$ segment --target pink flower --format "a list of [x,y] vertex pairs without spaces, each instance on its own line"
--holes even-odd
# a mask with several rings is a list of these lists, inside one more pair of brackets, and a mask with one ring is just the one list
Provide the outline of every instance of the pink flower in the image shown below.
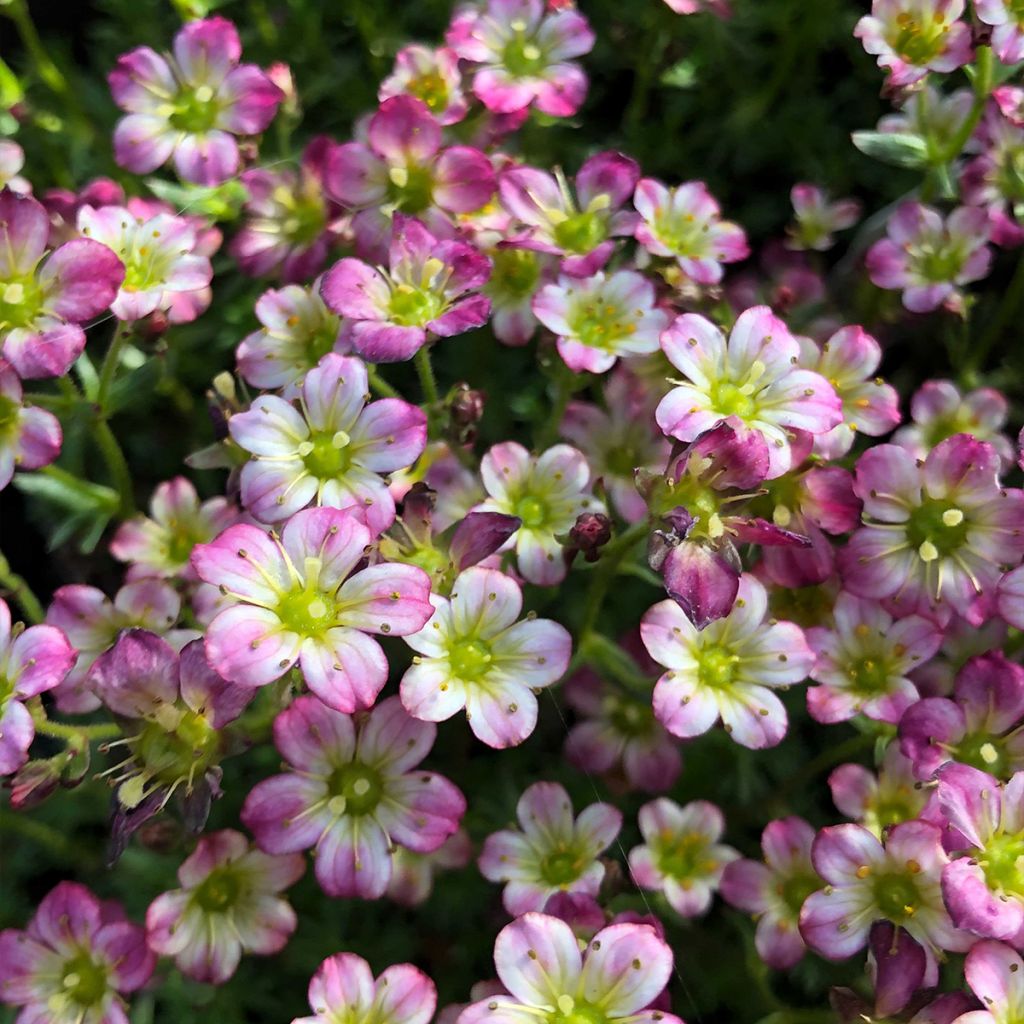
[[543,0],[488,0],[484,5],[463,8],[456,13],[447,32],[446,42],[459,58],[471,64],[473,92],[490,111],[501,114],[513,114],[533,105],[542,113],[555,117],[569,117],[577,112],[586,94],[587,78],[574,59],[592,50],[595,37],[586,19],[573,8],[545,14]]
[[309,288],[292,285],[266,291],[255,303],[255,314],[263,327],[243,338],[236,351],[238,370],[247,383],[256,388],[270,390],[295,385],[329,353],[345,354],[349,348],[340,319],[327,308],[319,295],[320,278]]
[[745,573],[739,581],[739,595],[730,614],[699,631],[675,601],[664,601],[651,607],[640,622],[643,641],[654,660],[667,668],[655,687],[653,701],[655,714],[670,732],[685,739],[704,734],[720,719],[733,740],[746,747],[760,749],[777,745],[786,733],[788,720],[785,708],[772,689],[802,682],[814,665],[814,656],[799,627],[790,622],[764,622],[767,611],[767,592],[755,578]]
[[87,685],[88,673],[97,657],[113,645],[123,630],[137,627],[164,637],[177,650],[200,635],[193,629],[175,629],[181,613],[181,597],[169,582],[146,576],[120,587],[112,602],[99,588],[77,584],[64,585],[55,592],[46,617],[48,623],[63,631],[77,653],[77,660],[66,678],[53,693],[58,708],[65,713],[84,713],[100,707],[100,701]]
[[463,121],[469,107],[462,90],[462,77],[459,70],[457,57],[453,51],[444,47],[433,49],[417,44],[411,44],[397,51],[393,73],[381,82],[377,96],[381,103],[395,96],[408,95],[420,100],[440,125],[449,126]]
[[642,220],[635,229],[635,238],[654,256],[674,258],[682,272],[699,285],[714,285],[721,281],[724,272],[722,264],[736,262],[746,258],[750,251],[744,231],[739,225],[721,219],[720,206],[702,181],[688,182],[670,189],[656,179],[644,178],[636,185],[634,204]]
[[903,305],[912,312],[929,312],[944,304],[953,308],[961,308],[964,295],[959,287],[985,277],[989,271],[993,252],[988,246],[990,230],[985,210],[975,207],[958,206],[946,219],[935,209],[916,202],[905,202],[892,214],[887,225],[888,238],[876,242],[864,257],[871,282],[882,288],[903,290]]
[[911,398],[910,409],[912,423],[900,428],[892,437],[892,442],[907,449],[915,459],[923,460],[937,444],[956,434],[970,434],[978,441],[988,442],[999,452],[1003,471],[1009,470],[1014,461],[1013,445],[1002,432],[1009,414],[1008,402],[1000,392],[993,388],[978,388],[963,395],[951,380],[930,380],[924,382]]
[[[1024,226],[1021,222],[1019,206],[1020,188],[1016,169],[1024,149],[1024,128],[1015,108],[1020,99],[1003,91],[1014,87],[996,89],[971,146],[981,150],[980,155],[963,168],[960,178],[961,193],[966,204],[985,208],[991,231],[991,242],[1007,248],[1019,247],[1024,241]],[[1021,39],[1024,43],[1024,33],[1019,29]]]
[[45,208],[34,198],[5,189],[0,192],[0,333],[3,356],[22,378],[62,377],[85,348],[85,334],[81,324],[109,309],[125,276],[125,267],[110,248],[92,239],[73,239],[55,250],[43,261],[51,224]]
[[590,278],[561,277],[556,284],[549,284],[539,290],[533,299],[532,308],[537,319],[557,336],[558,352],[570,369],[576,372],[604,373],[615,365],[617,358],[650,354],[659,350],[659,336],[669,323],[669,314],[655,305],[656,297],[653,285],[639,272],[623,270],[607,275],[600,271]]
[[111,554],[120,561],[130,563],[132,577],[167,577],[194,578],[189,559],[196,544],[209,542],[238,518],[238,510],[224,497],[215,497],[201,503],[194,487],[186,478],[178,476],[155,487],[149,506],[150,517],[138,516],[122,524],[118,529],[110,545]]
[[25,763],[35,733],[34,720],[23,702],[58,686],[74,664],[75,653],[62,631],[50,625],[38,625],[25,629],[21,623],[12,626],[10,610],[6,602],[0,598],[0,776],[10,775]]
[[951,608],[977,626],[986,618],[1005,564],[1017,564],[1024,552],[1024,492],[1002,487],[998,478],[1000,458],[993,447],[962,433],[937,444],[920,466],[906,450],[895,445],[879,445],[864,453],[857,462],[855,490],[864,503],[864,523],[839,556],[845,587],[858,596],[874,599],[887,598],[904,613],[916,611],[933,615]]
[[942,884],[944,900],[955,925],[983,937],[1007,940],[1018,946],[1024,945],[1024,773],[1017,771],[1003,787],[991,774],[963,764],[948,762],[936,772],[939,805],[953,836],[946,844],[960,853],[943,869]]
[[[209,258],[195,252],[197,240],[193,225],[186,219],[167,214],[138,218],[122,206],[107,206],[97,209],[87,206],[78,211],[78,226],[82,235],[101,243],[117,254],[125,268],[125,276],[111,310],[118,319],[130,322],[139,320],[156,311],[171,311],[178,293],[200,292],[211,283],[213,272]],[[192,309],[183,317],[171,317],[172,322],[182,322],[198,311]]]
[[535,458],[520,444],[510,441],[494,445],[481,460],[481,473],[488,497],[476,510],[500,512],[518,517],[523,524],[509,541],[515,548],[519,572],[529,582],[543,586],[552,586],[564,579],[567,571],[559,536],[567,534],[581,512],[603,512],[603,504],[590,494],[591,469],[582,453],[567,445],[556,445]]
[[359,210],[352,222],[360,257],[376,261],[386,255],[393,212],[422,219],[436,236],[452,237],[454,215],[470,213],[486,205],[495,192],[495,176],[489,159],[481,150],[468,146],[442,147],[442,128],[423,101],[406,94],[385,100],[369,122],[367,143],[353,141],[334,148],[328,157],[324,180],[328,195],[347,208]]
[[341,1020],[356,1024],[427,1024],[433,1016],[437,1000],[435,985],[422,971],[408,963],[389,966],[375,979],[368,963],[353,953],[340,953],[323,960],[309,984],[309,1003],[314,1015],[295,1019],[291,1024],[333,1024]]
[[451,599],[431,594],[434,614],[420,631],[406,637],[406,642],[418,655],[401,680],[401,700],[407,711],[418,719],[434,722],[447,720],[464,708],[471,729],[485,744],[499,749],[521,743],[534,731],[538,715],[537,691],[558,682],[567,668],[571,653],[571,636],[560,624],[542,618],[517,621],[522,609],[522,592],[516,581],[495,570],[472,566],[460,573],[454,582]]
[[890,83],[892,87],[914,85],[930,71],[947,73],[968,63],[973,57],[970,26],[959,20],[965,9],[965,0],[873,0],[872,13],[861,18],[854,31],[868,53],[877,56],[878,66],[890,72]]
[[334,143],[325,136],[317,136],[306,146],[298,170],[254,168],[243,172],[240,179],[248,194],[244,207],[247,217],[232,241],[230,251],[243,273],[256,277],[276,274],[286,283],[308,281],[323,269],[331,243],[338,237],[333,223],[341,214],[340,206],[328,200],[324,193],[324,182],[329,156]]
[[833,232],[848,228],[857,222],[861,215],[862,209],[861,203],[854,199],[847,199],[831,202],[826,192],[817,186],[807,183],[799,183],[793,186],[790,195],[795,215],[795,223],[789,231],[789,247],[802,250],[828,251],[834,244]]
[[942,825],[942,818],[937,809],[934,790],[922,787],[915,776],[912,762],[902,753],[898,742],[889,742],[876,774],[862,765],[850,763],[841,765],[831,772],[828,781],[834,804],[843,815],[866,828],[879,838],[893,825],[918,818]]
[[418,853],[435,851],[455,832],[467,806],[461,792],[445,778],[416,768],[432,747],[437,727],[408,717],[396,696],[381,702],[360,719],[335,711],[311,696],[301,696],[274,721],[274,743],[291,770],[261,782],[249,793],[240,815],[266,854],[288,854],[311,848],[315,849],[315,877],[329,896],[377,899],[385,893],[392,874],[392,851],[396,844]]
[[179,655],[166,640],[139,628],[125,631],[111,649],[95,660],[87,681],[104,705],[122,720],[124,735],[120,746],[127,748],[129,755],[104,775],[112,776],[111,785],[117,786],[118,819],[115,823],[115,851],[119,853],[129,836],[145,819],[161,811],[179,789],[187,824],[196,832],[202,828],[213,797],[219,795],[220,761],[226,750],[220,730],[237,718],[253,698],[250,690],[230,684],[208,666],[200,640],[188,644]]
[[261,687],[281,677],[297,662],[308,687],[330,707],[347,712],[372,705],[387,679],[388,665],[381,647],[368,633],[406,636],[419,630],[433,614],[427,573],[414,566],[383,563],[356,570],[372,540],[371,532],[352,511],[325,508],[300,511],[288,520],[279,538],[249,524],[234,524],[211,543],[196,546],[191,564],[201,579],[219,587],[232,602],[208,625],[205,647],[212,666],[226,678],[245,687]]
[[915,667],[931,658],[939,649],[943,634],[932,621],[913,614],[897,621],[876,603],[842,592],[837,599],[833,610],[834,626],[831,630],[818,627],[807,630],[807,640],[817,659],[809,677],[822,685],[807,690],[808,709],[814,719],[825,724],[848,720],[858,714],[895,725],[908,707],[919,699],[918,691],[907,675]]
[[127,1005],[124,996],[140,989],[150,979],[156,960],[145,944],[143,929],[127,920],[118,904],[102,902],[81,884],[63,881],[44,897],[26,931],[7,929],[0,933],[0,1002],[22,1008],[18,1018],[24,1024],[128,1024]]
[[129,115],[119,121],[114,133],[114,155],[119,165],[136,174],[150,173],[173,158],[177,172],[184,180],[203,185],[218,185],[237,173],[240,159],[236,136],[258,135],[268,127],[285,95],[257,65],[240,63],[241,45],[235,25],[223,18],[215,17],[187,23],[175,37],[172,54],[162,55],[145,46],[121,55],[108,80],[115,103]]
[[[583,669],[567,681],[563,695],[580,718],[566,737],[565,752],[569,762],[587,773],[624,775],[628,787],[649,792],[665,792],[672,788],[682,769],[682,759],[676,742],[653,715],[650,700],[633,697],[606,683],[590,669]],[[632,633],[620,642],[620,648],[636,660],[638,681],[649,674],[651,663],[640,643],[638,633]]]
[[677,318],[662,337],[662,347],[670,361],[687,378],[660,402],[656,415],[659,426],[670,436],[688,442],[732,415],[765,437],[769,453],[769,480],[781,476],[792,467],[791,431],[795,429],[815,435],[826,433],[842,421],[841,400],[829,382],[819,374],[796,367],[801,348],[782,321],[773,315],[768,307],[760,306],[747,310],[737,320],[728,340],[713,323],[701,316],[687,313]]
[[622,825],[622,814],[610,804],[592,803],[574,819],[571,800],[564,788],[557,783],[539,782],[527,788],[518,801],[516,812],[521,829],[500,831],[488,836],[478,862],[481,873],[491,882],[506,882],[502,897],[503,905],[510,915],[517,916],[529,911],[543,909],[549,897],[558,892],[580,893],[596,896],[605,874],[605,867],[597,858],[617,837]]
[[801,339],[804,351],[800,363],[829,381],[842,402],[843,422],[826,433],[815,436],[814,451],[828,458],[838,458],[851,450],[857,433],[875,437],[888,433],[900,423],[899,397],[895,389],[876,375],[883,354],[878,342],[860,326],[841,327],[818,349],[810,339]]
[[23,400],[23,389],[19,376],[6,360],[0,357],[0,491],[9,484],[16,471],[33,470],[52,463],[60,453],[63,435],[59,420],[51,412],[26,404]]
[[1012,0],[975,0],[975,11],[980,21],[993,27],[991,44],[1000,61],[1005,64],[1012,65],[1024,60],[1024,15]]
[[24,167],[24,152],[20,145],[10,139],[0,140],[0,189],[9,188],[13,191],[24,194],[31,194],[32,190],[31,182],[17,173]]
[[968,953],[964,967],[967,984],[986,1009],[969,1011],[957,1017],[953,1024],[1015,1024],[1024,1012],[1024,961],[1010,946],[994,941],[984,941],[975,944]]
[[639,164],[621,153],[610,151],[597,154],[583,163],[575,179],[575,198],[561,173],[553,175],[531,167],[515,166],[501,174],[498,182],[501,204],[519,226],[510,231],[506,244],[562,257],[561,271],[571,276],[586,277],[601,269],[614,251],[614,237],[633,234],[637,216],[622,209],[634,190],[640,175]]
[[425,450],[427,426],[426,416],[418,407],[391,397],[367,404],[369,391],[366,367],[359,359],[329,353],[303,378],[296,405],[276,395],[259,396],[247,412],[233,415],[227,424],[233,441],[252,457],[241,470],[241,501],[248,511],[264,522],[280,522],[311,503],[336,508],[357,507],[365,512],[366,520],[375,534],[391,525],[395,512],[394,502],[381,474],[408,468]]
[[673,957],[670,947],[650,924],[618,923],[600,930],[582,951],[570,926],[559,918],[530,912],[503,928],[495,941],[495,967],[508,994],[495,994],[465,1008],[458,1019],[458,1024],[512,1024],[556,1012],[566,1020],[574,1014],[589,1020],[599,1017],[608,1022],[623,1020],[645,1024],[663,1020],[664,1024],[680,1024],[679,1018],[662,1010],[648,1009],[662,993],[672,973]]
[[936,770],[948,761],[955,760],[1006,779],[1024,767],[1024,668],[1009,660],[998,650],[969,659],[957,676],[952,700],[938,697],[924,699],[910,707],[899,722],[899,738],[902,751],[913,763],[918,780],[929,781]]
[[482,292],[491,302],[491,329],[497,339],[504,344],[516,347],[526,345],[535,333],[538,323],[532,309],[532,300],[539,287],[554,277],[554,257],[523,248],[510,248],[499,245],[487,252],[492,264],[492,272]]
[[670,445],[653,421],[651,397],[645,383],[621,365],[607,376],[603,384],[603,406],[576,400],[569,403],[559,428],[560,433],[584,454],[595,478],[601,479],[616,512],[629,523],[638,522],[648,515],[647,504],[638,490],[635,476],[637,469],[656,474],[668,461]]
[[147,943],[156,954],[173,957],[178,969],[195,980],[217,985],[225,983],[234,973],[243,953],[267,955],[281,951],[297,925],[295,913],[278,894],[298,880],[306,869],[303,857],[297,853],[274,857],[251,849],[245,836],[234,830],[221,830],[201,837],[195,850],[177,870],[181,888],[164,893],[151,903],[146,915]]
[[639,812],[639,826],[645,842],[629,852],[629,869],[636,884],[645,889],[663,892],[669,905],[682,917],[694,917],[706,913],[719,886],[727,864],[739,857],[737,850],[719,843],[726,826],[721,810],[707,801],[694,801],[681,807],[668,798],[659,798],[643,806]]
[[884,847],[874,835],[858,825],[844,824],[821,829],[812,846],[812,864],[827,886],[807,897],[800,915],[800,932],[809,947],[829,960],[847,959],[866,945],[871,924],[881,919],[891,922],[933,953],[965,950],[971,946],[974,937],[955,929],[944,906],[940,886],[941,871],[949,862],[941,843],[942,834],[939,827],[919,820],[895,825],[887,834]]
[[768,822],[760,839],[765,863],[746,859],[734,860],[727,864],[721,880],[721,894],[730,904],[755,916],[757,921],[755,944],[759,955],[767,965],[777,970],[790,969],[803,957],[806,947],[798,927],[800,911],[806,898],[821,886],[811,862],[811,848],[816,832],[806,821],[796,816]]
[[478,292],[490,274],[490,261],[468,243],[437,239],[419,220],[395,214],[388,271],[376,269],[359,260],[345,257],[325,274],[319,291],[330,310],[352,319],[351,339],[355,351],[370,362],[392,362],[408,360],[427,343],[429,336],[450,337],[480,326],[487,321],[491,302]]

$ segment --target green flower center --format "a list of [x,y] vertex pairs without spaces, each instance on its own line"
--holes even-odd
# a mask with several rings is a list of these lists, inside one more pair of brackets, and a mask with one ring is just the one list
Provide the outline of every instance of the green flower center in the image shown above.
[[332,434],[326,433],[316,433],[300,447],[304,465],[311,475],[321,480],[337,479],[348,470],[352,463],[351,439],[348,433],[340,430]]
[[792,876],[779,883],[775,890],[795,920],[798,917],[803,904],[809,895],[821,888],[821,880],[815,875],[811,873],[801,873]]
[[709,853],[709,843],[706,837],[695,833],[678,836],[670,836],[658,852],[658,864],[662,873],[680,882],[703,877],[714,871],[716,863]]
[[875,880],[873,890],[876,904],[884,917],[895,924],[900,924],[912,918],[921,905],[921,895],[911,875],[899,873],[891,873],[880,876]]
[[217,732],[203,716],[191,710],[184,710],[175,724],[169,728],[157,721],[149,722],[145,725],[136,742],[134,752],[146,775],[166,785],[187,779],[200,777],[214,761],[218,752],[219,740]]
[[166,541],[166,550],[165,561],[172,566],[183,566],[187,563],[196,544],[201,543],[209,539],[206,535],[197,529],[193,523],[172,522],[169,526]]
[[956,760],[1000,778],[1008,778],[1011,768],[1009,758],[1002,740],[986,732],[966,734],[958,745],[955,754]]
[[977,860],[982,867],[990,888],[997,892],[1020,899],[1024,897],[1024,831],[1013,834],[998,834],[992,838],[985,848],[983,854],[977,856]]
[[576,880],[586,865],[586,858],[578,851],[561,844],[555,850],[545,855],[540,862],[540,873],[542,877],[550,886],[564,886]]
[[213,128],[219,112],[219,106],[215,99],[215,94],[209,85],[202,85],[192,90],[184,91],[176,99],[174,112],[169,116],[169,122],[175,129],[191,134],[201,134]]
[[582,1000],[578,1000],[567,994],[558,995],[556,1002],[557,1009],[547,1014],[548,1024],[608,1024],[608,1018],[604,1011],[595,1006]]
[[389,199],[399,210],[412,214],[421,213],[433,204],[434,179],[430,167],[413,165],[404,167],[392,167],[389,173],[390,180]]
[[297,246],[310,245],[319,238],[326,225],[326,206],[320,194],[315,190],[316,186],[310,185],[299,191],[283,186],[275,189],[273,197],[282,208],[281,230],[288,241]]
[[85,952],[81,954],[65,964],[62,983],[65,994],[75,1003],[82,1007],[91,1007],[100,1002],[108,991],[107,966],[95,963]]
[[904,784],[892,788],[890,791],[880,796],[869,810],[868,816],[879,830],[915,818],[924,805],[924,793]]
[[309,332],[304,340],[305,352],[305,365],[309,368],[315,367],[323,356],[333,351],[337,340],[339,325],[338,317],[326,314],[321,323]]
[[539,528],[547,522],[549,513],[546,505],[539,497],[532,495],[525,495],[516,504],[514,514],[521,519],[524,527],[531,529]]
[[738,657],[729,650],[717,645],[709,645],[697,653],[699,682],[702,686],[719,690],[728,690],[736,680]]
[[391,294],[388,311],[390,321],[402,326],[424,326],[442,313],[444,308],[444,299],[432,292],[402,284],[395,287]]
[[949,282],[955,278],[963,266],[966,256],[964,243],[943,237],[923,239],[908,250],[908,254],[913,267],[926,281],[938,283]]
[[654,233],[663,244],[679,256],[697,258],[703,256],[708,248],[708,234],[710,225],[705,222],[697,222],[694,216],[689,213],[679,216],[668,210],[659,210],[655,212],[653,228]]
[[918,65],[926,64],[941,52],[949,27],[942,19],[928,17],[923,23],[906,11],[896,16],[894,27],[887,33],[886,40],[894,50],[909,64]]
[[710,397],[715,411],[723,416],[734,415],[744,420],[748,420],[756,413],[758,406],[753,398],[754,386],[750,383],[739,385],[727,379],[713,384]]
[[594,299],[578,306],[569,315],[569,326],[578,341],[588,347],[605,350],[612,350],[616,345],[636,332],[636,327],[632,317],[612,303],[602,304],[600,299]]
[[589,253],[607,238],[607,227],[604,219],[593,211],[574,214],[554,226],[553,236],[557,245],[567,252],[583,254]]
[[291,591],[282,597],[277,608],[277,615],[288,630],[304,637],[320,637],[336,623],[336,608],[326,595],[315,589],[304,588]]
[[454,645],[449,652],[449,662],[453,675],[465,682],[475,682],[484,677],[490,669],[492,661],[492,655],[488,645],[479,640],[465,640]]
[[377,807],[383,795],[383,783],[380,773],[368,765],[353,761],[336,769],[328,779],[328,788],[331,795],[328,804],[333,813],[354,816],[361,816],[369,814]]
[[430,110],[436,112],[444,109],[448,104],[449,90],[442,76],[436,72],[430,72],[411,79],[406,86],[407,92],[425,103]]
[[861,657],[848,663],[846,667],[852,690],[857,693],[869,697],[889,692],[889,679],[894,674],[885,658],[876,654]]
[[951,555],[965,545],[970,524],[961,509],[948,500],[927,499],[911,512],[906,527],[908,541],[917,551],[923,561],[930,561]]
[[37,284],[33,275],[6,281],[0,280],[0,330],[25,327],[31,324],[37,317],[41,309],[43,299],[41,290]]
[[223,913],[237,902],[243,887],[237,871],[229,865],[217,868],[202,882],[193,895],[193,900],[207,913]]
[[540,266],[537,254],[526,249],[495,249],[491,255],[494,269],[484,291],[496,300],[520,301],[533,294],[540,276]]
[[543,51],[532,37],[526,37],[524,32],[520,29],[514,38],[507,43],[503,51],[501,62],[512,77],[520,78],[535,76],[547,66],[547,59]]

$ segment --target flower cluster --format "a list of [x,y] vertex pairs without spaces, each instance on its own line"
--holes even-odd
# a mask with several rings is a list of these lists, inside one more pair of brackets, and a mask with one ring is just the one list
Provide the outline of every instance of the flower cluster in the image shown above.
[[[1024,276],[1008,277],[1010,305],[987,309],[983,281],[1002,281],[1004,251],[1024,244],[1024,92],[1010,80],[1024,56],[1024,3],[956,0],[875,0],[854,29],[899,109],[856,140],[863,152],[924,172],[922,185],[861,225],[845,259],[828,254],[865,208],[812,182],[795,182],[777,236],[741,271],[759,241],[690,165],[671,182],[623,151],[577,147],[565,168],[539,160],[535,134],[583,112],[595,31],[572,0],[474,0],[456,7],[442,39],[403,46],[348,139],[319,133],[291,147],[302,109],[289,68],[242,63],[239,29],[219,15],[189,19],[165,54],[143,45],[118,57],[108,82],[120,119],[109,147],[125,177],[36,195],[19,147],[0,142],[0,479],[46,510],[55,549],[72,537],[104,564],[62,554],[40,579],[69,578],[44,603],[0,555],[0,767],[13,816],[96,779],[110,786],[109,861],[161,850],[167,863],[133,876],[140,923],[72,880],[46,894],[25,929],[0,931],[0,998],[24,1024],[123,1024],[161,957],[191,984],[227,985],[250,956],[308,955],[299,909],[341,901],[345,945],[367,903],[389,900],[414,917],[455,871],[468,886],[436,902],[486,904],[497,977],[441,1013],[446,1024],[672,1024],[674,958],[723,900],[751,955],[782,972],[809,956],[849,965],[858,988],[832,987],[840,1019],[1016,1024],[1024,1020],[1024,496],[1024,437],[1012,440],[1013,370],[985,367],[1018,311]],[[308,963],[310,1014],[294,1024],[428,1024],[437,1006],[435,983],[410,962],[372,969],[354,950]],[[234,363],[212,378],[207,443],[143,494],[131,472],[165,462],[152,437],[118,437],[110,423],[152,392],[196,419],[187,354],[202,346]],[[916,380],[904,342],[918,322],[944,342],[953,378]],[[725,0],[667,0],[672,12],[720,16],[690,31],[732,32]],[[817,1019],[818,1010],[785,1008],[762,972],[769,1021]],[[260,33],[276,38],[275,16],[261,5]],[[940,86],[970,67],[970,92]]]

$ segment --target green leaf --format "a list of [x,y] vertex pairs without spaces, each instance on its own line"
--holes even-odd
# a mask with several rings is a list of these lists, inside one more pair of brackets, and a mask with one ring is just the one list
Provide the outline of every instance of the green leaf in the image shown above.
[[697,83],[697,67],[695,62],[687,57],[668,68],[661,76],[660,83],[666,86],[678,89],[690,89]]
[[918,168],[928,165],[928,151],[924,139],[914,133],[892,133],[868,131],[856,131],[850,136],[855,147],[872,158],[891,165],[910,168]]
[[205,186],[186,184],[179,184],[156,178],[148,178],[145,183],[157,197],[171,204],[178,213],[204,214],[218,221],[228,221],[236,219],[243,203],[248,197],[248,192],[240,181],[232,179],[217,186]]

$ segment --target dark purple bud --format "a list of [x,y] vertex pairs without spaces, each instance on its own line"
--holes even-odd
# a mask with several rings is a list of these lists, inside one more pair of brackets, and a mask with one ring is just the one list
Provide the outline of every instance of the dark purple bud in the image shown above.
[[433,489],[423,482],[416,482],[410,489],[403,500],[401,518],[406,531],[415,543],[420,546],[430,546],[432,537],[432,524],[437,494]]
[[483,415],[486,399],[486,395],[483,391],[471,388],[466,384],[459,384],[450,404],[451,415],[454,423],[461,428],[468,428],[475,427],[480,421]]
[[222,792],[219,783],[222,773],[219,767],[210,768],[204,777],[196,781],[191,792],[186,792],[181,802],[183,823],[187,831],[194,835],[202,832],[208,819],[213,800],[220,797]]
[[686,540],[696,520],[684,506],[677,506],[663,517],[663,521],[668,524],[678,541]]
[[612,537],[612,524],[608,516],[602,513],[581,513],[569,533],[564,555],[569,565],[577,553],[582,553],[587,562],[595,562],[599,558],[600,550]]
[[872,926],[869,942],[869,963],[873,962],[875,979],[875,1017],[886,1018],[899,1013],[910,1001],[924,981],[927,964],[927,958],[924,950],[903,928],[895,928],[889,921],[879,921]]
[[452,561],[459,572],[482,561],[500,549],[504,544],[522,525],[522,521],[517,517],[494,512],[471,512],[457,525],[452,535],[449,550]]
[[699,631],[711,622],[729,615],[737,596],[740,574],[721,552],[697,543],[685,542],[669,551],[663,563],[663,578],[667,594],[680,605],[686,615]]
[[135,808],[127,809],[120,801],[115,792],[112,802],[111,832],[107,853],[107,867],[113,867],[123,854],[133,834],[160,811],[166,794],[162,788],[147,795]]
[[21,767],[7,782],[11,791],[10,802],[11,807],[16,810],[27,810],[40,805],[57,790],[60,780],[60,756],[43,760],[31,760]]

